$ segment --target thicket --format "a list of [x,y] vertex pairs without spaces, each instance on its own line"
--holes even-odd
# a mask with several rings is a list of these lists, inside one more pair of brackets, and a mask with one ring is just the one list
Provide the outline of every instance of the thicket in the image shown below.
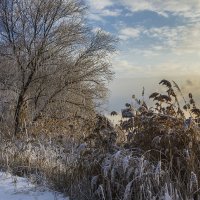
[[[162,94],[158,93],[153,93],[150,97],[156,104],[152,107],[148,107],[147,103],[142,100],[137,99],[133,96],[134,104],[126,103],[126,108],[122,110],[122,120],[115,128],[105,116],[97,115],[94,124],[89,121],[87,130],[84,132],[84,124],[72,128],[71,124],[68,124],[68,132],[72,133],[70,137],[64,134],[53,133],[49,134],[44,133],[36,136],[28,133],[22,137],[13,140],[6,135],[1,135],[1,143],[0,147],[1,155],[1,167],[9,170],[16,174],[28,176],[33,181],[37,183],[47,183],[55,189],[65,192],[72,199],[121,199],[128,200],[136,199],[141,200],[145,199],[166,200],[172,199],[179,200],[194,200],[200,198],[199,189],[200,174],[199,170],[200,166],[199,160],[200,152],[199,138],[200,130],[199,123],[200,111],[197,107],[192,95],[193,94],[189,94],[188,102],[184,97],[180,89],[175,82],[171,83],[166,80],[162,80],[159,84],[163,84],[166,89],[166,93]],[[82,136],[77,139],[73,137],[77,132]],[[116,111],[111,114],[117,115]],[[133,106],[137,103],[137,107]]]
[[[111,131],[103,133],[104,137],[97,132],[96,137],[92,137],[97,143],[90,146],[90,153],[87,159],[83,158],[86,164],[85,172],[88,166],[88,160],[90,160],[89,168],[90,176],[93,171],[91,179],[91,188],[93,192],[93,199],[122,199],[126,200],[130,199],[163,199],[167,200],[172,199],[199,199],[199,182],[200,176],[199,172],[200,162],[200,144],[199,139],[200,129],[199,124],[200,110],[198,109],[191,93],[190,92],[188,100],[184,97],[178,85],[173,81],[172,83],[166,80],[163,80],[159,83],[166,88],[166,92],[163,94],[155,92],[148,97],[155,102],[155,106],[148,107],[146,101],[137,99],[133,96],[134,104],[125,103],[126,108],[122,110],[122,119],[120,125],[115,128],[115,132]],[[123,138],[124,133],[127,139],[124,141],[118,138]],[[114,110],[111,114],[115,115],[117,114]],[[144,89],[141,95],[144,96]],[[103,143],[99,143],[100,139]]]

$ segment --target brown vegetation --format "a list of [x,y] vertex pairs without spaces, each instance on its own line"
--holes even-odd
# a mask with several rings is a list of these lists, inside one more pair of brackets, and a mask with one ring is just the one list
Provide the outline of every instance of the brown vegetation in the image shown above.
[[[2,142],[0,146],[1,156],[1,167],[18,174],[27,176],[39,183],[46,182],[59,191],[63,191],[70,195],[71,199],[122,199],[127,200],[136,199],[140,200],[165,199],[181,200],[192,199],[199,199],[199,186],[200,176],[199,172],[200,162],[199,136],[200,132],[198,121],[198,109],[191,94],[189,94],[189,104],[184,97],[184,110],[181,103],[177,94],[181,92],[176,83],[173,87],[169,81],[164,80],[160,82],[166,87],[166,94],[153,93],[150,97],[155,101],[155,107],[148,108],[147,103],[132,96],[139,105],[137,109],[130,104],[126,104],[126,112],[132,112],[122,120],[120,127],[114,128],[111,124],[105,117],[97,115],[96,120],[84,127],[88,130],[83,134],[81,134],[83,126],[68,124],[67,132],[73,134],[56,134],[52,129],[52,134],[44,133],[34,136],[32,134],[23,136],[17,139],[11,139],[6,135],[1,135]],[[126,135],[126,140],[120,140],[122,134]],[[80,135],[79,140],[73,136]]]

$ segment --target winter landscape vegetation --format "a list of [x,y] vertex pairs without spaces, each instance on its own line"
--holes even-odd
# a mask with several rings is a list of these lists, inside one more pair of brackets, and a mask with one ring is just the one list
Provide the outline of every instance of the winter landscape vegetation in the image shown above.
[[200,200],[200,111],[199,107],[200,93],[199,83],[200,71],[199,65],[200,35],[200,2],[195,0],[188,1],[182,0],[178,1],[174,0],[160,1],[148,0],[43,0],[0,0],[0,200],[103,200]]

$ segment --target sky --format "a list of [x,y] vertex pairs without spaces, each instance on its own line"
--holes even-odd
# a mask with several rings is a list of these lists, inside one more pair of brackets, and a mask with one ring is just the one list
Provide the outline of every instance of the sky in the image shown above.
[[142,91],[143,86],[146,88],[147,94],[154,90],[157,86],[159,81],[164,78],[171,80],[175,80],[186,93],[189,91],[195,93],[197,98],[200,96],[200,42],[200,0],[112,0],[86,0],[89,7],[89,12],[88,17],[91,24],[95,29],[101,29],[119,38],[116,54],[111,59],[115,76],[113,82],[109,85],[110,93],[109,102],[107,106],[109,111],[119,109],[126,103],[133,93],[139,95]]

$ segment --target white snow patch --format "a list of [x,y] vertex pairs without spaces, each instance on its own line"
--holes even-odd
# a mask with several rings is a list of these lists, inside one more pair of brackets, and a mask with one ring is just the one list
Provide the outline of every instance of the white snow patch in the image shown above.
[[69,198],[65,197],[59,193],[54,191],[50,191],[49,189],[45,188],[38,187],[32,184],[25,178],[13,176],[12,175],[8,173],[0,172],[0,200],[69,200]]

